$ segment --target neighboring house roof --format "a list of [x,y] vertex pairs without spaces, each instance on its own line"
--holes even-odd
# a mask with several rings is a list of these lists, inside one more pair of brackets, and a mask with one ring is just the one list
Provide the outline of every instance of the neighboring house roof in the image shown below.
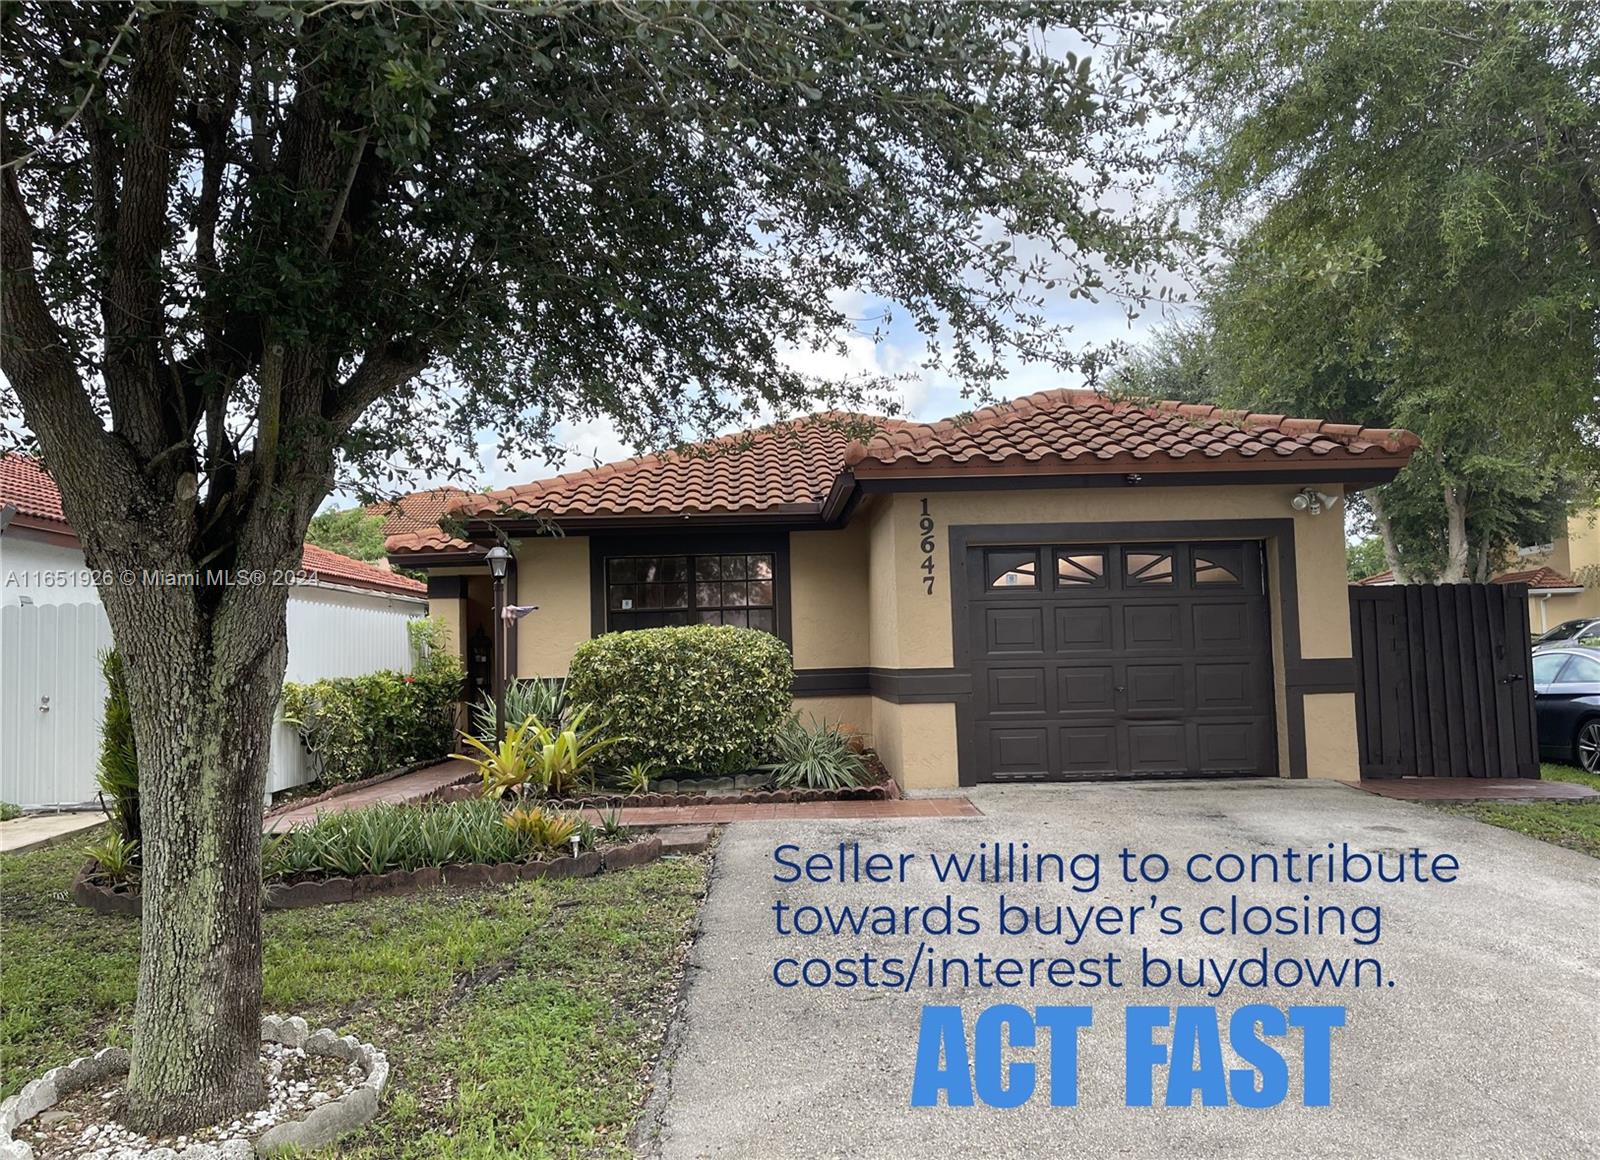
[[[55,524],[63,533],[74,534],[62,510],[60,493],[52,478],[39,462],[31,457],[13,453],[0,457],[0,504],[16,504],[19,514]],[[302,555],[302,568],[322,582],[413,596],[425,595],[427,586],[418,580],[395,573],[384,565],[359,561],[311,544],[305,544]]]
[[[1533,591],[1561,590],[1584,591],[1584,586],[1554,569],[1546,567],[1501,573],[1492,577],[1491,582],[1498,584],[1525,584]],[[1391,569],[1355,581],[1356,585],[1377,586],[1395,585],[1394,573]]]
[[62,509],[59,490],[43,466],[35,458],[17,453],[10,453],[0,456],[0,503],[15,504],[19,514],[69,527]]
[[382,531],[385,536],[408,532],[437,528],[440,519],[446,515],[452,505],[469,494],[464,488],[445,486],[417,492],[391,500],[380,501],[366,505],[364,510],[370,515],[381,517],[384,521]]
[[[479,524],[535,519],[594,521],[680,517],[794,517],[797,521],[833,518],[844,507],[836,501],[852,493],[857,479],[1155,472],[1237,472],[1245,475],[1262,467],[1335,479],[1393,478],[1420,441],[1410,432],[1169,402],[1135,403],[1084,390],[1050,390],[932,424],[877,419],[876,433],[860,443],[849,436],[864,420],[831,413],[718,439],[681,451],[638,457],[463,499],[450,514]],[[470,546],[435,527],[391,535],[386,543],[390,554],[460,552]]]
[[1088,390],[1050,390],[935,423],[902,425],[850,450],[846,461],[858,477],[956,472],[978,474],[1121,471],[1167,471],[1281,467],[1287,464],[1404,461],[1420,441],[1410,432],[1230,410],[1198,404],[1123,401]]

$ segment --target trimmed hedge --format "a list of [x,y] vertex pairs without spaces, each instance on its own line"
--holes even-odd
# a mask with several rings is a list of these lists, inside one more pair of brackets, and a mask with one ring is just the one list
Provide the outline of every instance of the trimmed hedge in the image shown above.
[[454,749],[456,708],[463,682],[460,664],[452,657],[440,655],[419,666],[416,674],[382,671],[358,677],[326,679],[304,684],[285,683],[283,698],[286,719],[297,728],[308,755],[314,777],[325,783],[340,783],[372,776],[405,764],[448,757]]
[[612,736],[623,738],[610,754],[620,764],[655,761],[670,771],[721,773],[752,767],[766,755],[778,726],[786,719],[792,705],[793,663],[785,643],[767,632],[728,626],[699,625],[636,630],[603,635],[579,646],[571,663],[566,691],[570,702],[594,705]]

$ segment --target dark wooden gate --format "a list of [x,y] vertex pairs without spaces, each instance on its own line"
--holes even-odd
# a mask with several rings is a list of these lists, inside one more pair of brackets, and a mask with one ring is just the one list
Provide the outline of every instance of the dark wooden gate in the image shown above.
[[1361,771],[1363,777],[1539,777],[1532,689],[1527,589],[1524,585],[1461,584],[1350,587],[1350,606],[1355,663]]

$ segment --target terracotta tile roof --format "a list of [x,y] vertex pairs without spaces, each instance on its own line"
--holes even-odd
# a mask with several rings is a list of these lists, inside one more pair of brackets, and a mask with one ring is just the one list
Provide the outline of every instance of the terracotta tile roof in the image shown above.
[[67,525],[67,520],[62,510],[59,490],[40,462],[32,457],[16,453],[9,453],[0,457],[0,504],[15,504],[20,514]]
[[[15,503],[20,514],[61,524],[63,530],[70,532],[71,528],[62,511],[59,490],[38,460],[19,454],[7,454],[0,458],[0,504]],[[302,555],[302,569],[329,583],[408,595],[425,595],[427,585],[412,578],[397,574],[382,565],[359,561],[311,544],[305,544]]]
[[[1492,577],[1491,583],[1502,584],[1524,583],[1531,589],[1571,589],[1582,592],[1584,586],[1573,579],[1548,566],[1502,573]],[[1356,585],[1377,586],[1389,586],[1395,583],[1393,570],[1386,570],[1355,581]]]
[[378,564],[359,561],[311,544],[304,544],[301,564],[304,571],[327,583],[414,596],[424,596],[427,590],[426,583],[398,574]]
[[1213,406],[1172,402],[1138,403],[1119,401],[1091,390],[1049,390],[931,424],[907,424],[851,449],[846,460],[858,477],[943,473],[1005,474],[1009,471],[1084,473],[1104,471],[1206,470],[1224,465],[1238,468],[1341,463],[1357,459],[1403,463],[1420,441],[1411,432],[1227,410]]
[[[629,459],[485,494],[468,496],[452,512],[459,518],[490,518],[513,515],[560,517],[701,514],[818,514],[840,473],[851,438],[849,425],[865,422],[894,428],[900,421],[823,414],[711,440],[685,449]],[[461,545],[441,532],[419,532],[389,537],[389,551],[447,550]]]
[[366,505],[365,512],[384,519],[382,531],[385,536],[437,527],[439,521],[449,510],[451,505],[469,494],[464,488],[445,486],[417,492],[391,500],[381,501]]

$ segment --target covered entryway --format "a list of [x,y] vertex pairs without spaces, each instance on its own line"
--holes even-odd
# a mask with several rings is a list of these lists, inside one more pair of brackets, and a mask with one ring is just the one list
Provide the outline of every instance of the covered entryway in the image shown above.
[[1125,776],[1220,776],[1277,774],[1272,693],[1273,669],[1262,546],[1255,541],[1225,542],[988,546],[969,549],[966,581],[974,689],[966,727],[979,781],[1056,780]]

